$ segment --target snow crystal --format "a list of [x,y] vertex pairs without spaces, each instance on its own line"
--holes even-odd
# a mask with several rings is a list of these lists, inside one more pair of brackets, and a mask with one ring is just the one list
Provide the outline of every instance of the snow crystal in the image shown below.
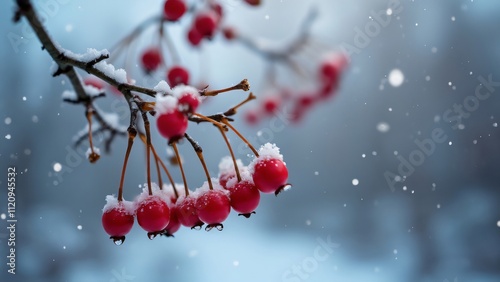
[[59,163],[55,163],[53,166],[53,170],[56,172],[57,172],[61,171],[62,167],[63,166]]
[[[89,147],[86,152],[85,154],[87,159],[88,159],[92,152],[91,148]],[[94,153],[98,154],[99,156],[100,154],[100,150],[99,148],[94,146],[93,149]]]
[[100,62],[94,65],[94,68],[101,71],[106,75],[117,81],[119,83],[127,83],[127,75],[125,70],[123,69],[115,69],[115,67],[111,64],[109,64],[104,61],[100,61]]
[[390,125],[388,123],[384,122],[381,122],[377,124],[377,130],[380,132],[385,133],[389,131],[390,129]]
[[13,120],[9,117],[6,117],[4,121],[6,125],[10,125],[12,121]]
[[398,69],[394,69],[389,73],[388,80],[392,87],[398,87],[402,85],[404,81],[404,75],[402,71]]
[[[116,129],[121,130],[119,131],[124,131],[126,130],[126,126],[121,125],[119,122],[120,116],[116,113],[110,113],[98,111],[107,124]],[[96,110],[98,110],[97,107]]]
[[[192,194],[195,198],[197,198],[209,191],[210,191],[208,181],[205,181],[202,186],[196,189]],[[211,178],[213,187],[214,190],[218,190],[222,191],[227,195],[229,196],[229,191],[225,189],[219,184],[218,179],[214,178]]]
[[500,227],[500,220],[498,221],[497,222],[497,226]]
[[62,99],[74,101],[77,101],[78,99],[76,92],[69,90],[65,90],[62,94]]
[[39,119],[38,118],[35,114],[33,117],[32,115],[32,121],[33,123],[37,123]]
[[233,266],[237,267],[238,265],[239,267],[239,261],[235,260],[234,262],[233,260]]
[[3,212],[0,216],[1,219],[4,220],[6,219],[6,214],[4,213]]
[[158,93],[162,93],[165,94],[170,93],[171,90],[170,87],[166,81],[162,80],[153,88],[154,91]]
[[156,96],[155,111],[159,114],[156,116],[160,116],[162,114],[170,113],[174,111],[177,107],[178,105],[178,99],[170,95],[157,94]]
[[355,178],[355,179],[352,180],[352,185],[355,186],[359,185],[359,180]]
[[77,225],[77,229],[80,230],[82,230],[82,225]]
[[[103,208],[103,213],[104,213],[116,207],[118,207],[119,203],[117,198],[113,195],[107,195],[106,198],[106,204]],[[122,206],[128,214],[135,214],[135,207],[133,202],[123,200],[121,203],[121,208]]]
[[[240,169],[240,174],[242,182],[245,182],[253,184],[253,182],[254,184],[252,175],[250,172],[247,167],[239,167]],[[226,185],[227,188],[230,188],[237,184],[238,182],[236,175],[234,175],[234,176],[227,180]]]
[[276,146],[276,144],[267,143],[263,145],[262,145],[258,152],[259,154],[259,159],[278,159],[282,161],[283,159],[283,155],[280,154],[280,150],[279,147]]
[[11,135],[9,134],[8,134],[4,137],[9,140],[11,139]]
[[109,56],[109,52],[107,49],[99,50],[92,48],[87,48],[86,53],[81,54],[73,53],[72,51],[68,50],[65,49],[61,50],[64,54],[66,56],[75,60],[86,62],[89,62],[94,60],[102,56]]

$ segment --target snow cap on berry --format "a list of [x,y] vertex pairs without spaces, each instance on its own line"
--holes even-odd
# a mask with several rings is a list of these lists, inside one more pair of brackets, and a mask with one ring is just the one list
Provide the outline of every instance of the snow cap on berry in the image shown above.
[[[240,174],[242,183],[243,182],[249,183],[253,185],[254,183],[252,175],[249,170],[248,167],[239,167],[240,169]],[[236,176],[234,176],[229,179],[226,184],[226,188],[230,188],[237,184],[238,182],[238,180]]]
[[[192,193],[190,195],[192,194],[193,197],[197,198],[211,190],[210,189],[209,186],[208,181],[205,181],[202,186],[198,188]],[[229,195],[229,191],[228,191],[221,186],[216,178],[211,178],[213,187],[214,190],[218,190],[223,191],[228,197]]]
[[[153,193],[153,196],[157,196],[158,197],[163,201],[168,204],[170,203],[170,197],[169,193],[165,190],[161,190],[157,183],[152,182],[151,185],[151,189]],[[149,193],[148,185],[146,182],[142,187],[142,192],[136,197],[135,202],[138,204],[142,202],[150,196]]]
[[155,92],[163,94],[166,94],[170,93],[170,87],[166,81],[165,80],[161,80],[153,89]]
[[194,87],[181,84],[172,88],[173,95],[178,98],[182,97],[183,96],[187,93],[187,94],[191,95],[197,99],[201,101],[201,97],[198,90]]
[[132,214],[132,216],[135,212],[134,204],[133,202],[122,200],[124,201],[119,202],[117,198],[113,195],[107,195],[106,198],[106,203],[103,209],[103,213],[118,207],[121,205],[128,214]]
[[[284,155],[280,154],[280,150],[279,147],[278,148],[276,144],[267,143],[263,145],[259,148],[258,154],[259,152],[259,157],[254,159],[249,165],[248,167],[249,171],[253,174],[254,170],[254,166],[259,162],[263,160],[273,159],[277,159],[278,160],[283,161],[283,156]],[[284,164],[286,165],[285,161]]]
[[165,114],[173,112],[177,109],[178,105],[178,99],[175,97],[171,95],[164,95],[160,93],[159,92],[156,96],[155,111],[157,112],[157,116],[158,118],[161,114]]
[[[226,156],[221,159],[221,160],[218,167],[219,167],[219,172],[220,174],[234,172],[234,164],[233,160],[230,156]],[[240,158],[236,160],[237,165],[240,169],[244,167],[243,163]]]

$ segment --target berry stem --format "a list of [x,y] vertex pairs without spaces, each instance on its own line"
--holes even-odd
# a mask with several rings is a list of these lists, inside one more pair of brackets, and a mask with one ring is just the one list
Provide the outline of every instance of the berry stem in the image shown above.
[[227,119],[228,118],[222,118],[222,120],[221,121],[230,128],[252,151],[254,153],[255,157],[259,157],[259,155],[257,151],[250,143],[236,128],[231,125]]
[[88,123],[88,134],[89,144],[91,152],[89,156],[89,160],[91,163],[95,163],[99,158],[99,154],[95,153],[92,138],[92,120],[93,110],[90,104],[87,104],[86,116]]
[[235,90],[240,90],[247,91],[250,89],[250,85],[247,79],[243,79],[241,82],[234,86],[218,90],[208,90],[204,89],[200,91],[200,95],[203,96],[215,96],[221,93],[227,92]]
[[186,197],[189,195],[189,191],[186,178],[185,175],[182,163],[179,152],[177,146],[177,144],[178,143],[174,142],[170,144],[173,148],[178,162],[182,177],[184,185],[185,191],[185,195]]
[[[153,154],[153,158],[154,157],[157,170],[157,174],[158,174],[160,190],[164,189],[163,188],[163,185],[160,168],[160,164],[161,160],[156,153],[156,152],[152,143],[151,144],[151,150]],[[147,139],[145,134],[140,132],[139,131],[139,136],[142,142],[147,146]]]
[[241,182],[241,177],[237,163],[236,159],[233,152],[232,147],[228,139],[226,134],[225,129],[219,126],[220,127],[218,127],[221,133],[228,148],[233,162],[234,167],[238,182]]
[[231,116],[236,114],[237,113],[237,109],[245,104],[250,101],[256,99],[256,97],[251,91],[246,99],[235,106],[234,106],[225,112],[224,113],[225,116]]
[[209,184],[209,189],[212,190],[213,190],[213,186],[210,175],[203,157],[203,150],[201,146],[189,135],[186,132],[184,135],[188,141],[189,141],[196,153],[202,165],[206,175],[208,184]]
[[132,107],[131,112],[130,124],[127,130],[128,132],[128,143],[124,159],[122,170],[119,187],[118,192],[118,201],[122,202],[123,198],[123,187],[125,174],[129,156],[133,145],[134,139],[137,134],[137,131],[135,127],[135,122],[137,115],[138,110],[137,108],[133,108]]
[[146,144],[147,150],[146,148],[147,154],[146,152],[147,172],[147,177],[148,191],[149,195],[153,195],[151,184],[151,174],[150,161],[151,141],[150,129],[150,125],[149,121],[147,117],[147,112],[142,112],[142,118],[143,118],[146,135]]

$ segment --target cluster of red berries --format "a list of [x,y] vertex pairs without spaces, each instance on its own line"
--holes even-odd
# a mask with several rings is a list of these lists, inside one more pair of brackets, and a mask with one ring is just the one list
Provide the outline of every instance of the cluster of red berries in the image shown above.
[[236,163],[237,171],[230,157],[223,158],[219,166],[220,171],[218,179],[211,179],[211,183],[205,182],[203,186],[192,192],[185,190],[184,194],[179,195],[179,191],[171,185],[160,187],[153,183],[151,189],[144,188],[142,193],[132,202],[120,200],[111,195],[106,196],[107,203],[103,209],[102,222],[104,229],[116,244],[121,244],[132,228],[136,217],[139,226],[148,232],[148,236],[151,240],[158,235],[171,236],[183,226],[193,229],[200,229],[205,223],[207,231],[215,228],[222,231],[222,222],[226,220],[230,213],[231,209],[248,218],[256,209],[260,200],[260,192],[277,194],[287,187],[288,171],[277,146],[268,143],[260,148],[258,157],[245,167],[239,159]]
[[341,75],[348,63],[347,57],[343,54],[339,53],[333,53],[323,57],[319,64],[316,77],[317,81],[314,89],[305,92],[295,93],[288,88],[278,89],[269,93],[263,97],[262,102],[256,107],[248,110],[245,114],[245,119],[248,124],[255,125],[259,123],[262,118],[276,115],[281,111],[287,111],[283,114],[292,122],[299,122],[307,112],[314,108],[314,106],[333,96],[336,92],[338,88]]

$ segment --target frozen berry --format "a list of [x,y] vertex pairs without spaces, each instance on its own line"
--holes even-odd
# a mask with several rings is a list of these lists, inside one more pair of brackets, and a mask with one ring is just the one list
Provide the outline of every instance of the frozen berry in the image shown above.
[[229,198],[223,190],[208,190],[201,193],[196,200],[195,206],[197,210],[200,220],[207,224],[206,230],[209,230],[213,227],[217,227],[220,231],[222,227],[222,222],[227,218],[230,212],[230,202]]
[[217,27],[218,22],[219,18],[215,12],[211,11],[205,11],[196,15],[194,22],[194,25],[198,32],[205,37],[209,38],[213,36]]
[[288,171],[286,166],[284,162],[278,159],[269,158],[257,161],[254,167],[253,178],[254,183],[259,190],[264,193],[276,193],[285,186],[288,178]]
[[196,199],[193,195],[188,195],[187,197],[183,197],[178,200],[176,204],[177,216],[178,220],[182,225],[193,229],[201,227],[203,224],[199,218],[195,205]]
[[176,21],[184,15],[187,10],[187,8],[186,4],[184,0],[166,0],[164,6],[164,18],[170,21]]
[[181,84],[188,85],[189,79],[189,74],[187,70],[183,67],[179,66],[172,66],[174,67],[170,68],[167,74],[167,78],[170,86],[174,87]]
[[141,61],[143,69],[147,72],[151,72],[157,69],[160,65],[162,60],[161,51],[157,48],[153,47],[148,49],[144,51],[141,57]]
[[230,203],[232,208],[243,216],[248,217],[254,212],[258,205],[260,200],[260,193],[254,184],[249,181],[241,181],[227,188],[230,193]]
[[130,202],[125,203],[122,201],[117,203],[112,207],[105,207],[102,217],[102,224],[105,231],[109,234],[111,239],[117,244],[121,244],[125,239],[125,235],[129,233],[133,226],[134,222],[134,216],[133,209],[126,207],[126,203],[131,204]]
[[169,140],[169,142],[173,142],[183,137],[186,130],[188,126],[188,120],[186,115],[181,112],[177,109],[175,109],[172,111],[167,113],[159,114],[157,120],[157,127],[160,134],[165,138]]
[[168,206],[161,197],[152,195],[154,196],[148,196],[144,199],[136,204],[137,206],[136,211],[138,224],[146,231],[147,231],[150,238],[155,235],[161,233],[167,226],[169,222],[170,218],[170,210]]

